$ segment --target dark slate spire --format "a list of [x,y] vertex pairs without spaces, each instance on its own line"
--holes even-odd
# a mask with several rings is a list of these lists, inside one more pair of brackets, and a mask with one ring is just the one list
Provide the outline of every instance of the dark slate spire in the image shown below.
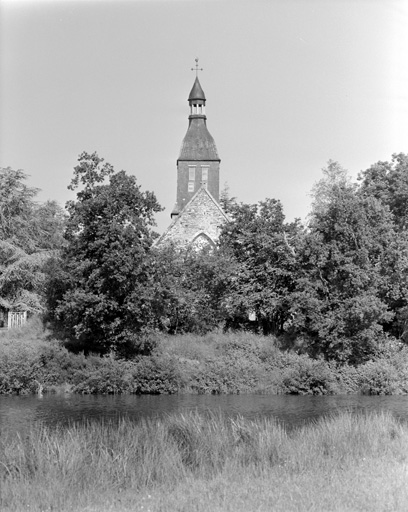
[[197,76],[189,96],[188,100],[190,107],[189,126],[183,141],[180,154],[178,161],[220,161],[215,143],[213,138],[209,132],[206,125],[205,105],[206,99],[202,88]]
[[189,96],[188,100],[190,104],[196,100],[202,100],[205,104],[206,99],[200,83],[198,77],[196,77],[194,84]]
[[196,117],[190,118],[190,122],[189,127],[183,141],[178,161],[220,161],[215,143],[205,124],[205,118]]

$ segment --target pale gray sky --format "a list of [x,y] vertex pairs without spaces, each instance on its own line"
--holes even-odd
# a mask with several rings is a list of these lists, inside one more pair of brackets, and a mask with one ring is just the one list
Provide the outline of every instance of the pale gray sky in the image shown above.
[[281,199],[288,220],[308,215],[311,189],[329,159],[338,160],[354,176],[378,160],[389,160],[393,152],[408,152],[408,3],[404,0],[369,0],[169,1],[38,1],[0,0],[0,166],[24,169],[31,177],[29,183],[42,189],[40,200],[55,199],[62,204],[73,196],[67,190],[77,158],[82,151],[96,151],[116,168],[135,175],[143,189],[153,190],[166,211],[158,216],[158,232],[166,229],[176,196],[176,161],[188,124],[188,97],[195,75],[190,69],[197,55],[204,70],[199,77],[207,98],[207,125],[215,140],[221,159],[221,180],[240,201],[253,203],[268,197]]

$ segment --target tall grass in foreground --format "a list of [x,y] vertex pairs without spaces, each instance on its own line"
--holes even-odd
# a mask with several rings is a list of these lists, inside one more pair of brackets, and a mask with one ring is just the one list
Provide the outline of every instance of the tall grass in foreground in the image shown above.
[[[251,492],[255,483],[260,490],[265,479],[269,482],[266,492],[274,494],[266,501],[275,500],[275,510],[293,510],[288,505],[296,503],[297,484],[286,490],[287,482],[303,481],[306,474],[310,476],[301,503],[306,504],[306,495],[316,504],[315,488],[322,492],[321,481],[335,474],[347,475],[366,462],[373,467],[390,464],[394,467],[407,467],[408,453],[408,425],[400,423],[388,413],[359,416],[349,414],[323,419],[315,424],[290,432],[272,419],[247,420],[241,417],[229,418],[222,415],[190,413],[170,416],[163,419],[148,419],[135,424],[124,419],[118,423],[73,425],[65,429],[34,428],[26,438],[9,432],[0,436],[0,507],[1,511],[44,510],[113,510],[146,510],[146,496],[151,500],[149,510],[250,510],[251,501],[230,508],[231,503],[225,501],[226,492],[239,482],[239,489]],[[180,504],[186,496],[186,489],[196,489],[197,496],[207,496],[193,506]],[[279,497],[290,492],[294,493],[280,509],[277,504]],[[401,489],[403,504],[408,506],[408,495],[405,486]],[[182,493],[177,499],[177,489],[183,489]],[[257,500],[267,496],[257,493]]]

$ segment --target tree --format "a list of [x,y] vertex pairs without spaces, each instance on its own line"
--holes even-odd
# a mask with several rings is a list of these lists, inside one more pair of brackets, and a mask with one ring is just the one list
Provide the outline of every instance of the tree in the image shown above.
[[76,200],[67,204],[69,215],[65,236],[67,244],[62,256],[62,264],[65,272],[57,286],[63,296],[53,297],[50,305],[52,317],[59,327],[63,327],[67,335],[76,341],[78,347],[103,352],[137,342],[141,335],[153,322],[151,315],[152,260],[149,256],[154,234],[151,228],[155,225],[153,214],[161,210],[153,193],[141,191],[134,176],[129,176],[123,171],[115,173],[113,167],[97,155],[84,152],[79,157],[69,189],[78,190]]
[[380,161],[374,164],[368,169],[360,174],[359,179],[361,182],[360,189],[360,193],[365,196],[372,196],[377,198],[383,205],[388,207],[393,215],[395,223],[399,230],[405,230],[408,226],[408,154],[400,153],[398,154],[393,154],[391,162],[386,162]]
[[382,290],[382,297],[389,307],[395,314],[393,320],[384,326],[388,333],[407,342],[408,338],[408,246],[407,242],[408,234],[408,154],[400,153],[392,155],[391,161],[379,161],[360,174],[359,178],[361,182],[359,192],[362,197],[375,197],[384,207],[389,209],[392,215],[394,229],[397,233],[396,239],[387,246],[386,263],[383,269],[385,283]]
[[6,168],[0,168],[0,240],[6,240],[15,246],[28,252],[33,252],[36,248],[36,244],[38,240],[38,233],[34,215],[35,207],[35,198],[38,193],[39,189],[27,186],[25,182],[28,176],[21,169],[17,170],[8,167]]
[[311,194],[313,200],[312,205],[311,216],[322,215],[326,212],[339,190],[348,188],[352,189],[356,187],[351,183],[351,179],[347,170],[342,167],[337,161],[329,160],[327,165],[328,166],[322,169],[323,177],[315,183],[312,189]]
[[231,197],[230,194],[229,190],[229,186],[227,182],[226,181],[220,195],[220,204],[224,212],[228,214],[232,211],[234,206],[236,205],[236,197]]
[[372,357],[386,339],[383,328],[394,316],[383,296],[383,291],[387,286],[386,270],[390,247],[396,242],[396,236],[390,212],[376,198],[361,196],[354,186],[345,183],[332,189],[331,196],[324,209],[320,208],[312,212],[310,229],[299,252],[299,275],[295,292],[292,296],[292,312],[296,329],[308,339],[309,347],[314,354],[323,354],[328,358],[357,363]]
[[[224,306],[226,311],[227,325],[246,327],[255,325],[265,334],[281,334],[290,315],[290,307],[289,294],[294,288],[296,269],[296,251],[302,231],[299,221],[289,224],[285,223],[282,204],[274,199],[267,199],[254,205],[243,204],[232,206],[230,214],[232,218],[231,222],[225,225],[221,233],[219,242],[221,254],[229,257],[231,261],[231,272],[224,301]],[[252,314],[256,316],[256,324],[251,324],[248,317]]]
[[39,205],[35,200],[38,189],[26,186],[27,175],[21,170],[14,170],[9,167],[0,169],[0,305],[4,308],[40,313],[44,311],[44,291],[45,279],[44,266],[49,258],[62,246],[62,234],[65,218],[62,209],[54,202],[50,201]]
[[154,280],[152,305],[154,318],[156,319],[155,328],[171,334],[190,332],[202,334],[212,330],[223,322],[224,318],[222,300],[226,292],[226,281],[225,276],[230,274],[231,270],[230,263],[216,250],[208,252],[183,249],[169,245],[156,250],[153,254],[156,273]]

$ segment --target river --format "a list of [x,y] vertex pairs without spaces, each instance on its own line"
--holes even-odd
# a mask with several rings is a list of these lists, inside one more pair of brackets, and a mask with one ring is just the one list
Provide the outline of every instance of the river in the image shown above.
[[112,396],[98,395],[78,395],[74,394],[58,395],[49,395],[40,397],[36,395],[24,396],[0,396],[0,433],[5,430],[21,432],[34,425],[41,423],[48,426],[65,425],[79,421],[115,421],[124,417],[137,421],[142,418],[196,410],[201,411],[222,411],[228,415],[242,415],[250,419],[262,416],[274,417],[291,429],[324,416],[344,411],[360,412],[387,411],[408,422],[408,396],[372,396],[350,395],[322,396],[254,395],[166,395],[154,396],[116,395]]

